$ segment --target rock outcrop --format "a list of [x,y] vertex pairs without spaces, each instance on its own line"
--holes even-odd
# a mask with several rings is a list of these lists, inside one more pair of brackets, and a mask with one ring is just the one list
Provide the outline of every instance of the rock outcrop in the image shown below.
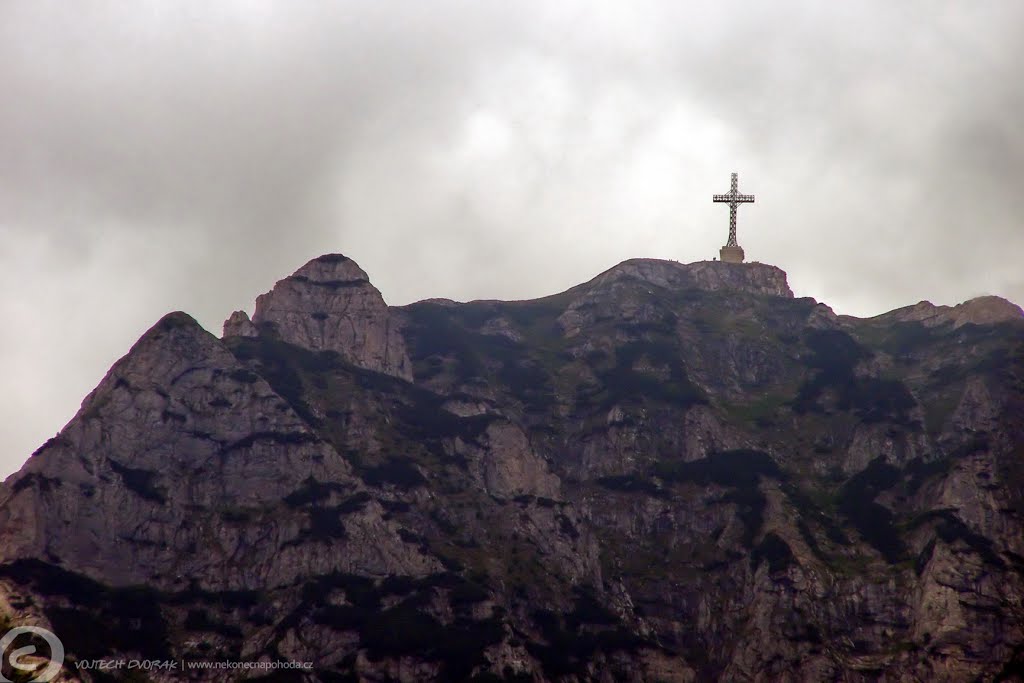
[[271,291],[258,297],[252,321],[257,328],[286,342],[312,350],[337,352],[346,360],[360,367],[411,380],[411,367],[401,334],[379,291],[371,284],[367,275],[354,261],[340,254],[330,254],[310,261],[290,276],[278,282]]
[[232,313],[223,325],[223,337],[258,337],[259,331],[251,321],[247,313],[240,310]]
[[985,297],[951,308],[921,304],[867,320],[836,316],[825,304],[793,296],[780,269],[761,265],[630,260],[566,292],[528,302],[429,300],[389,309],[360,268],[341,255],[317,258],[259,298],[253,320],[236,311],[218,340],[181,312],[165,317],[117,362],[70,423],[0,487],[0,622],[43,624],[59,634],[73,659],[311,660],[305,680],[764,681],[1019,681],[1024,668],[1024,319],[1008,301]]

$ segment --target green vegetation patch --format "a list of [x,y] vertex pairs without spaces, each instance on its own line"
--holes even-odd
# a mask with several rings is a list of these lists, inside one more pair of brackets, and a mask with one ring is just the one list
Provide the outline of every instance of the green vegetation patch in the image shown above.
[[252,384],[257,382],[260,380],[260,376],[250,370],[243,368],[236,368],[229,373],[229,378],[235,381],[247,384]]
[[251,448],[259,442],[267,442],[285,445],[300,445],[320,442],[320,439],[314,433],[301,431],[286,432],[266,431],[255,432],[223,446],[220,452],[222,456],[227,455],[234,451]]
[[782,538],[773,532],[768,532],[754,549],[750,557],[751,568],[755,568],[763,562],[768,565],[770,573],[774,574],[783,571],[788,567],[796,562],[790,547]]
[[884,351],[898,360],[910,360],[926,346],[939,342],[948,335],[949,327],[928,328],[919,321],[905,321],[886,324],[866,324],[857,330],[857,335],[864,341],[874,347]]
[[905,484],[908,494],[912,495],[918,492],[925,482],[937,476],[944,474],[950,470],[954,461],[954,457],[946,457],[926,463],[921,457],[917,457],[907,463],[904,469],[906,480]]
[[933,554],[937,539],[933,537],[920,552],[915,560],[915,572],[917,576],[921,576],[930,561]]
[[[315,623],[340,631],[355,632],[371,660],[410,655],[440,663],[444,680],[462,681],[469,678],[474,669],[486,663],[485,650],[505,639],[505,627],[498,613],[484,619],[474,619],[469,616],[468,608],[489,598],[489,591],[479,582],[449,572],[421,578],[394,576],[377,583],[364,577],[342,574],[325,575],[311,582],[304,588],[304,607]],[[450,622],[442,623],[437,616],[427,611],[432,595],[447,594],[455,614]],[[339,605],[326,599],[332,590],[342,590],[347,604]],[[381,610],[382,601],[387,596],[405,597],[396,604]]]
[[366,483],[372,486],[378,486],[389,484],[402,489],[410,489],[425,485],[427,480],[414,464],[407,460],[396,458],[391,458],[381,465],[361,470],[361,476]]
[[[690,380],[685,368],[677,340],[638,340],[616,348],[614,366],[596,371],[603,386],[602,408],[606,409],[620,402],[633,402],[647,400],[659,401],[680,407],[707,403],[708,399],[704,392]],[[637,364],[646,360],[653,368],[667,368],[667,377],[635,369]]]
[[300,488],[285,497],[284,502],[291,508],[301,508],[308,517],[307,527],[301,531],[298,537],[288,542],[287,545],[296,545],[306,541],[329,543],[335,540],[343,540],[349,538],[341,517],[360,511],[374,498],[365,491],[356,493],[342,499],[336,505],[323,505],[334,495],[345,491],[349,488],[333,482],[322,483],[309,476]]
[[[465,327],[454,318],[453,307],[430,302],[422,302],[405,308],[410,319],[411,343],[410,351],[415,361],[424,361],[432,357],[450,357],[454,359],[457,377],[463,382],[485,373],[483,362],[476,347],[467,336]],[[427,367],[424,379],[428,379],[437,372],[431,372]]]
[[266,595],[259,591],[247,590],[209,591],[201,588],[194,580],[186,590],[164,594],[163,598],[167,603],[177,605],[185,605],[195,603],[200,603],[208,607],[216,607],[227,610],[256,608],[266,602]]
[[721,405],[727,414],[735,420],[752,424],[759,428],[768,428],[775,424],[778,413],[788,403],[787,397],[781,394],[772,394],[748,403],[738,403],[726,402]]
[[883,555],[887,562],[894,564],[904,560],[906,553],[906,548],[895,526],[893,513],[887,508],[873,501],[880,492],[893,488],[902,481],[902,471],[885,462],[884,458],[878,457],[871,462],[866,469],[850,478],[840,491],[838,501],[838,508],[849,520],[865,540]]
[[437,451],[438,442],[444,439],[458,437],[468,442],[477,442],[490,424],[506,420],[500,416],[487,414],[461,417],[450,412],[442,407],[444,398],[430,392],[413,392],[408,403],[403,404],[395,411],[401,422],[397,426],[402,435],[411,440],[435,446],[435,452],[442,453]]
[[[545,348],[560,338],[555,327],[551,307],[533,302],[517,302],[509,304],[490,302],[474,302],[454,306],[422,301],[405,309],[410,318],[411,354],[417,367],[417,378],[429,379],[450,369],[457,383],[485,382],[503,387],[529,412],[545,413],[555,403],[552,372],[546,359],[549,354]],[[480,333],[478,329],[488,321],[496,318],[507,318],[515,327],[521,327],[533,343],[527,345],[506,336]]]
[[343,485],[333,482],[320,482],[311,476],[304,480],[300,488],[285,497],[284,502],[290,507],[294,508],[312,504],[319,504],[329,499],[332,493],[343,492],[347,489]]
[[712,453],[706,458],[687,462],[678,460],[663,460],[655,463],[653,473],[666,481],[675,482],[691,482],[704,485],[712,483],[723,486],[740,487],[756,486],[761,476],[782,480],[784,476],[781,470],[771,456],[765,452],[751,449],[737,449]]
[[658,497],[668,497],[669,493],[659,486],[649,478],[636,475],[616,475],[597,478],[596,484],[606,489],[626,493],[638,493]]
[[332,507],[312,507],[305,509],[308,516],[308,527],[302,530],[296,539],[290,541],[285,545],[296,545],[306,541],[312,541],[326,544],[330,544],[338,540],[345,540],[349,537],[347,530],[341,518],[348,510],[342,506],[334,506]]
[[880,422],[889,421],[910,426],[915,426],[909,411],[916,405],[913,396],[900,380],[855,376],[854,369],[858,362],[871,357],[872,353],[845,332],[837,330],[812,330],[806,336],[805,343],[811,353],[806,363],[816,371],[813,377],[802,385],[792,403],[793,408],[798,412],[824,412],[819,401],[827,391],[836,395],[836,407],[841,410],[853,410],[864,422]]

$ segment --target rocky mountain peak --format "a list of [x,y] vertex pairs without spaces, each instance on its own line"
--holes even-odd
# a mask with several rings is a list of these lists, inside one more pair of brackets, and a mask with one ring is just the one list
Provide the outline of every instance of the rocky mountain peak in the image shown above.
[[[340,254],[328,254],[309,261],[290,276],[278,282],[271,291],[258,297],[251,324],[258,332],[313,351],[334,351],[355,365],[408,380],[412,378],[410,361],[396,321],[379,291],[371,284],[365,271],[354,261]],[[225,323],[225,336],[251,336],[252,330],[237,312]]]
[[1012,320],[1021,320],[1024,316],[1024,311],[1017,305],[1001,297],[989,295],[973,298],[952,308],[954,316],[954,325],[958,327],[966,323],[981,324],[990,324]]
[[324,254],[308,262],[294,273],[291,277],[297,279],[306,279],[311,282],[329,286],[341,283],[355,283],[362,282],[369,283],[369,278],[366,272],[353,260],[341,254]]
[[674,261],[641,258],[625,261],[599,275],[588,284],[593,287],[607,286],[625,279],[636,279],[669,289],[681,289],[692,288],[708,291],[731,290],[757,294],[792,298],[793,294],[788,285],[786,273],[778,267],[759,263],[734,264],[717,261],[706,261],[684,264]]

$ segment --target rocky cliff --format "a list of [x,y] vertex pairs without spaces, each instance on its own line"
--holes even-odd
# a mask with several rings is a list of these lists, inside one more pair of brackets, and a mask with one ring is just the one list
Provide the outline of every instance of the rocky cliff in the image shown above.
[[[362,269],[342,255],[314,259],[257,300],[255,315],[232,314],[218,340],[181,312],[163,317],[109,372],[70,423],[0,487],[0,620],[45,625],[60,635],[70,655],[64,677],[106,681],[98,672],[75,672],[73,661],[112,656],[192,660],[279,659],[314,662],[314,670],[282,680],[789,681],[1020,680],[1024,661],[1024,320],[1017,306],[991,297],[943,308],[924,303],[867,320],[839,316],[813,299],[794,298],[783,271],[768,265],[631,260],[561,294],[531,301],[425,302],[389,309]],[[151,680],[179,680],[175,674],[149,672]]]
[[275,336],[283,341],[309,350],[336,352],[345,360],[359,367],[411,380],[411,369],[404,342],[395,324],[394,317],[377,289],[370,283],[367,275],[355,262],[340,254],[331,254],[312,260],[290,276],[281,281],[269,292],[258,297],[251,326],[247,326],[244,313],[237,313],[225,323],[224,335],[252,336],[258,329],[268,336]]

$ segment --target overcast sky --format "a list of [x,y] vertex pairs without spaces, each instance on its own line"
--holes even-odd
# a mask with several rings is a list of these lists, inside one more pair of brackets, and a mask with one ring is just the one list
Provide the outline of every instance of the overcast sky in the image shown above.
[[841,313],[868,316],[925,299],[948,305],[988,292],[1024,303],[1024,76],[1024,2],[861,2],[505,1],[201,2],[0,1],[0,373],[0,477],[14,471],[35,447],[60,429],[107,370],[149,326],[169,310],[185,310],[218,335],[222,320],[314,256],[341,251],[359,262],[392,305],[428,298],[529,298],[564,290],[629,257],[710,260],[726,239],[728,209],[711,203],[711,194],[727,191],[731,171],[758,202],[740,208],[739,236],[748,258],[785,268],[797,296],[815,296]]

